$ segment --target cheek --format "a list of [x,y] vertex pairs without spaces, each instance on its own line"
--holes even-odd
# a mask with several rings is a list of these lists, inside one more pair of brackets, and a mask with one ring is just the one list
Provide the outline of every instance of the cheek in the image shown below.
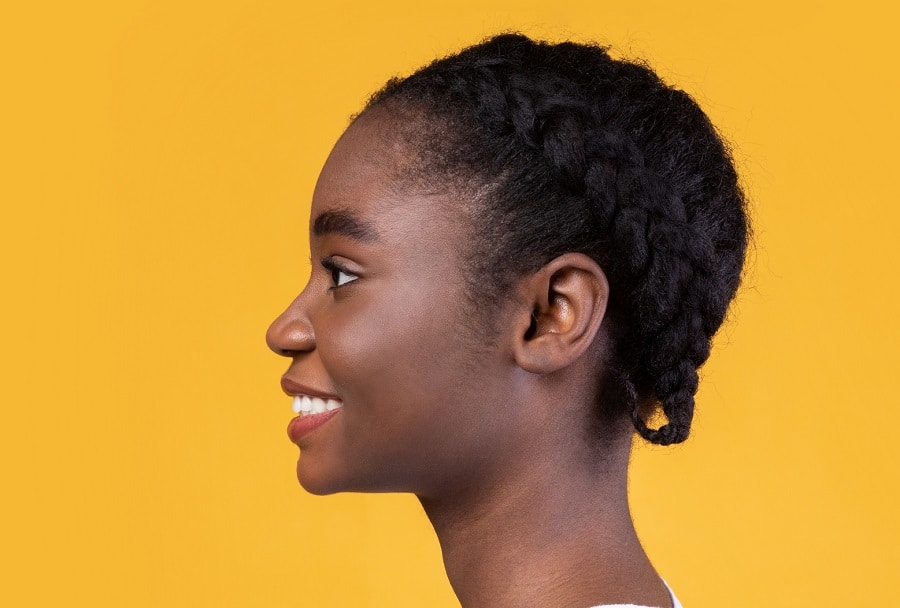
[[389,292],[391,297],[347,299],[329,320],[318,346],[323,364],[345,402],[345,437],[354,443],[383,446],[385,453],[402,451],[406,454],[419,454],[461,416],[465,415],[459,406],[468,387],[470,354],[460,337],[461,316],[452,304],[458,296],[439,287],[429,292],[396,285]]
[[329,324],[325,338],[321,345],[323,358],[328,357],[336,365],[349,368],[352,373],[395,373],[400,363],[417,368],[426,368],[444,360],[449,349],[457,349],[459,345],[452,343],[459,337],[463,316],[459,311],[459,303],[463,294],[452,282],[439,280],[451,270],[444,268],[429,274],[412,274],[373,281],[343,301],[331,303],[332,309],[327,317]]
[[[324,364],[329,370],[338,386],[353,393],[372,394],[415,390],[416,385],[432,384],[452,369],[447,356],[448,352],[458,352],[460,348],[447,337],[453,336],[456,321],[447,310],[437,315],[421,303],[402,298],[387,300],[353,303],[341,310],[324,329],[329,337],[318,346]],[[432,377],[442,368],[451,368],[436,377]]]

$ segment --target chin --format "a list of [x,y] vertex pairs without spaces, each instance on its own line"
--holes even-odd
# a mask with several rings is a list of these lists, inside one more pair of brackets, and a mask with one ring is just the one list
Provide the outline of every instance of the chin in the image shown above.
[[321,462],[309,457],[304,458],[302,454],[297,464],[297,478],[302,488],[311,494],[323,496],[343,492],[374,492],[383,491],[369,483],[362,482],[344,468],[323,466]]
[[345,469],[335,469],[322,466],[312,458],[305,459],[302,455],[297,464],[297,478],[302,488],[311,494],[321,496],[344,492],[379,493],[409,492],[416,493],[414,488],[393,478],[383,478],[375,472],[352,474]]
[[304,459],[302,455],[297,464],[297,478],[302,488],[313,495],[328,495],[347,490],[346,484],[342,483],[338,475],[330,474],[318,467],[310,466],[310,463],[304,463]]

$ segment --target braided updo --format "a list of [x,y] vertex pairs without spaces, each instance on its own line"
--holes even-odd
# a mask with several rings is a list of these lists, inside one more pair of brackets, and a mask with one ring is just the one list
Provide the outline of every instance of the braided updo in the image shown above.
[[[638,433],[652,443],[665,445],[686,440],[692,420],[699,368],[709,356],[711,339],[722,323],[740,280],[749,231],[744,199],[728,149],[704,113],[686,93],[666,85],[645,65],[612,59],[601,46],[536,42],[522,35],[506,33],[435,62],[404,79],[393,79],[371,99],[364,112],[379,106],[403,116],[404,139],[416,152],[416,168],[406,171],[420,183],[467,195],[476,235],[471,253],[471,288],[482,302],[503,296],[515,280],[567,252],[581,252],[595,259],[608,276],[615,351],[605,382],[616,384],[614,404],[605,399],[600,408],[604,415],[630,415]],[[660,407],[667,420],[659,429],[648,428],[649,413]]]

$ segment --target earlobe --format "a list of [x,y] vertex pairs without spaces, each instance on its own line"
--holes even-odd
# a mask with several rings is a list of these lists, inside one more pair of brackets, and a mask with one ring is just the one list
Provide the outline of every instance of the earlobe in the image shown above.
[[584,254],[568,253],[554,259],[536,272],[524,279],[521,285],[522,304],[519,313],[518,332],[514,339],[514,356],[519,366],[532,373],[551,373],[569,365],[581,356],[595,340],[605,315],[609,294],[608,282],[605,274],[596,262]]

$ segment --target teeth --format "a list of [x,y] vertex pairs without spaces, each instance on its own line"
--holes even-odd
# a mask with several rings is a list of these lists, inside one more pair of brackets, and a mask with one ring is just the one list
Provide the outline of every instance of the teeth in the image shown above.
[[340,408],[342,405],[341,401],[334,399],[325,399],[303,395],[298,395],[293,397],[292,406],[293,411],[302,416],[322,413]]

